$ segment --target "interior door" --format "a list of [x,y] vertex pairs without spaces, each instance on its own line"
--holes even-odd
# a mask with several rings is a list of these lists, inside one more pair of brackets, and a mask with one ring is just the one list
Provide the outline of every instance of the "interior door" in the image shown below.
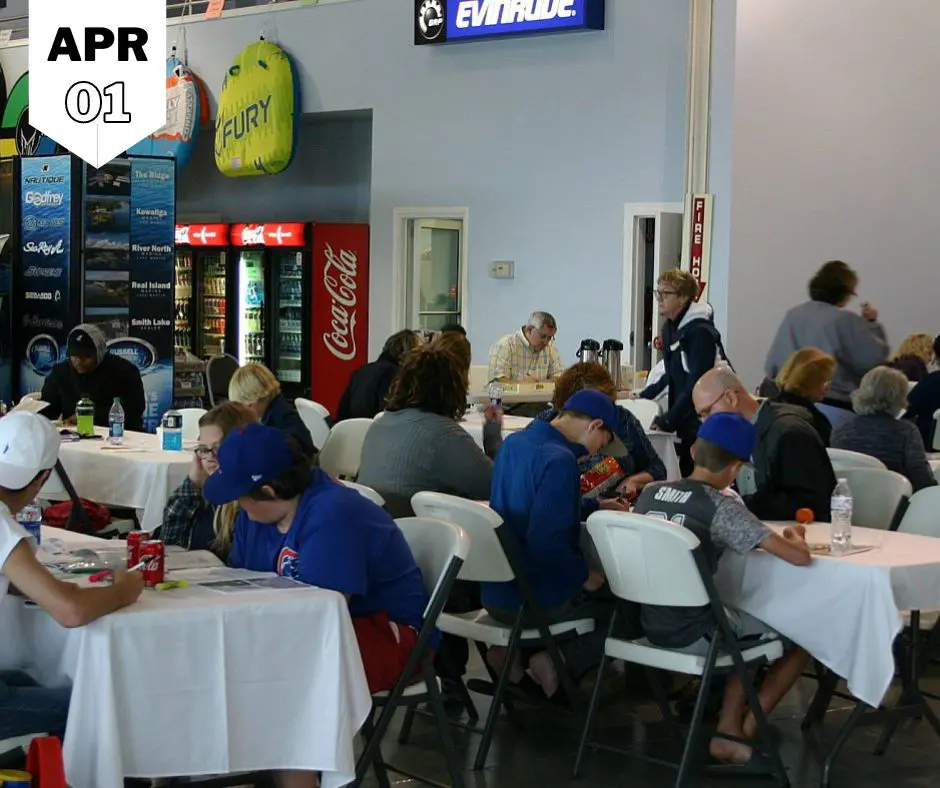
[[441,219],[414,219],[412,239],[410,303],[411,328],[424,331],[433,331],[452,323],[461,323],[461,254],[463,225],[461,221]]
[[[653,268],[652,285],[654,289],[659,278],[664,271],[680,267],[681,262],[682,242],[684,217],[682,213],[672,213],[658,212],[655,218],[655,233],[653,241]],[[660,336],[663,320],[659,316],[654,299],[652,323],[652,333],[654,338]],[[652,364],[655,365],[662,357],[661,352],[654,348],[652,355]]]

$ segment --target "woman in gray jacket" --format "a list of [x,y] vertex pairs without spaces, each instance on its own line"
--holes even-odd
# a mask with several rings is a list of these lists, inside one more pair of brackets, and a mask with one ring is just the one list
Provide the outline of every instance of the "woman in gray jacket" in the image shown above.
[[827,397],[823,401],[823,406],[851,411],[851,395],[867,372],[887,360],[890,350],[884,328],[878,321],[878,312],[868,303],[861,303],[861,316],[843,308],[855,294],[859,276],[843,261],[831,261],[824,264],[809,282],[810,300],[788,311],[773,341],[765,365],[765,374],[772,379],[776,378],[785,363],[795,351],[805,347],[815,347],[835,358],[836,367]]

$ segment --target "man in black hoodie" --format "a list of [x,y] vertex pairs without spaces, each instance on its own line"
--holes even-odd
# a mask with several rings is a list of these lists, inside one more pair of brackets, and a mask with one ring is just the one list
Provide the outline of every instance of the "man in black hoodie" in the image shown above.
[[758,492],[745,498],[748,508],[759,518],[770,521],[794,521],[798,508],[810,508],[817,522],[828,522],[830,518],[830,502],[836,479],[826,448],[814,426],[809,411],[800,406],[769,400],[760,403],[749,393],[732,370],[726,367],[717,367],[701,377],[693,390],[693,400],[698,417],[703,420],[715,412],[737,412],[754,423],[757,431],[757,441],[754,452],[754,468]]
[[109,414],[115,397],[119,397],[125,413],[125,430],[143,430],[143,416],[145,408],[145,396],[140,372],[136,366],[127,360],[109,353],[104,335],[98,327],[90,324],[82,324],[72,329],[68,337],[68,359],[55,365],[45,381],[41,395],[42,400],[49,403],[42,413],[50,419],[62,418],[73,422],[78,401],[87,395],[95,404],[95,425],[107,427]]
[[418,346],[420,342],[417,334],[410,329],[397,332],[387,339],[379,358],[353,372],[346,389],[341,397],[336,414],[336,422],[352,418],[372,418],[378,413],[384,410],[388,393],[392,382],[397,374],[406,354]]

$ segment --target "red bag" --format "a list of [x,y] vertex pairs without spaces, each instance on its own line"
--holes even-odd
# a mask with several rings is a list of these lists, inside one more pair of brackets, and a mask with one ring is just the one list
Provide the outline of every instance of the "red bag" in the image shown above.
[[27,758],[27,772],[32,776],[32,788],[67,788],[61,742],[59,738],[53,736],[33,739],[29,747]]
[[[110,510],[108,508],[84,499],[80,499],[82,507],[86,515],[87,527],[88,532],[98,532],[110,524],[112,519]],[[64,529],[68,529],[72,508],[72,502],[68,500],[47,507],[43,512],[43,521],[45,525]]]

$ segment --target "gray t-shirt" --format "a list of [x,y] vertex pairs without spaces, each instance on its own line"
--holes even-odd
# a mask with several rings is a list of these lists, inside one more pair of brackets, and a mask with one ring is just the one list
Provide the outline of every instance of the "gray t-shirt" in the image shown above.
[[[637,502],[635,509],[636,513],[668,520],[691,530],[700,540],[713,573],[717,568],[718,559],[725,547],[742,554],[756,548],[772,533],[771,529],[759,520],[735,497],[730,496],[702,482],[686,479],[681,481],[652,484],[646,487]],[[713,630],[715,622],[709,606],[691,608],[644,605],[642,609],[642,623],[647,637],[653,644],[670,648],[681,648],[692,644]]]

